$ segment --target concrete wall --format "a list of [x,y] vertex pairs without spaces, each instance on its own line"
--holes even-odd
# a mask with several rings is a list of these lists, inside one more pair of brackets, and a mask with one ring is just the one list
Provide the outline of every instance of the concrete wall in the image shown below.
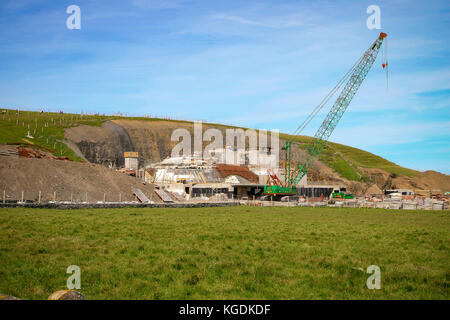
[[138,169],[138,158],[125,158],[125,169],[129,169],[136,170]]
[[221,207],[236,206],[239,204],[236,202],[203,202],[201,203],[172,203],[154,204],[132,203],[105,203],[101,204],[95,203],[52,203],[38,204],[34,203],[30,204],[10,203],[5,203],[7,204],[0,203],[0,208],[12,208],[16,207],[37,208],[60,209],[80,209],[103,208],[107,209],[110,208],[124,208],[128,207],[139,208],[188,208],[211,207]]

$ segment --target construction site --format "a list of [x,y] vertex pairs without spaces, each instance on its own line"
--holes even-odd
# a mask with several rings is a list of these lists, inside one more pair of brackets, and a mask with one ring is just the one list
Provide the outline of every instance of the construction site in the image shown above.
[[[3,108],[1,116],[2,130],[0,156],[2,206],[69,205],[85,206],[94,204],[102,206],[133,205],[213,204],[230,205],[242,204],[256,206],[316,206],[443,210],[449,207],[450,176],[431,171],[419,172],[400,167],[384,159],[369,154],[374,163],[361,161],[369,153],[327,142],[375,60],[386,36],[383,32],[330,92],[303,121],[292,135],[273,136],[260,131],[258,140],[254,131],[252,140],[243,130],[223,125],[206,125],[206,129],[212,129],[222,137],[222,133],[242,133],[225,142],[217,141],[221,147],[209,148],[200,140],[200,150],[191,150],[190,143],[187,154],[171,154],[177,143],[172,136],[176,130],[197,134],[196,124],[189,121],[148,116],[131,118],[119,114],[113,115],[65,114],[62,110],[56,113],[24,111],[19,108]],[[339,94],[313,138],[302,136],[302,132],[339,90]],[[387,69],[387,57],[382,57],[382,67]],[[201,140],[207,134],[200,128]],[[256,157],[258,161],[250,161]]]
[[398,1],[373,4],[356,1],[185,1],[178,0],[82,1],[78,4],[31,0],[7,0],[0,2],[2,20],[0,94],[0,305],[3,300],[128,300],[168,319],[289,318],[302,312],[306,300],[448,300],[450,296],[450,167],[449,130],[448,1]]
[[[46,206],[74,208],[80,207],[157,206],[247,205],[254,206],[314,206],[441,210],[448,209],[449,191],[449,177],[436,172],[416,173],[410,176],[397,174],[378,169],[357,167],[367,179],[357,181],[344,178],[327,166],[325,161],[317,161],[309,173],[302,178],[288,194],[268,193],[266,188],[281,185],[287,179],[284,168],[286,151],[280,146],[280,167],[272,168],[263,161],[261,165],[248,164],[248,150],[243,155],[243,163],[229,164],[220,160],[220,155],[228,150],[218,149],[208,156],[202,155],[171,157],[170,151],[174,143],[170,141],[170,134],[163,133],[181,124],[167,120],[157,120],[153,121],[116,119],[103,122],[101,126],[80,125],[67,128],[58,124],[65,133],[64,143],[73,148],[64,153],[52,152],[44,146],[38,147],[32,143],[37,139],[28,137],[18,144],[5,144],[0,147],[1,206]],[[20,111],[4,109],[2,122],[7,123],[25,121],[17,128],[28,131],[25,119],[51,117],[63,119],[64,115]],[[183,122],[184,127],[192,130],[192,125]],[[263,156],[270,157],[266,149]],[[296,152],[305,155],[304,149]],[[153,139],[143,140],[146,135]],[[37,138],[47,141],[47,137]],[[60,142],[48,142],[54,145]]]

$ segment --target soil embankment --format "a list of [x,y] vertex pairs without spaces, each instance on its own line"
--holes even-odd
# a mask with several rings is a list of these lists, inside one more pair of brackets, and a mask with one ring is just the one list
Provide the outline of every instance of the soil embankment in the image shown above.
[[89,163],[81,163],[70,161],[42,159],[33,159],[14,156],[0,156],[0,192],[6,189],[7,199],[20,200],[22,191],[24,191],[24,200],[37,200],[39,191],[41,191],[41,201],[52,201],[56,191],[56,201],[80,201],[86,201],[86,194],[89,202],[103,201],[106,194],[106,201],[131,201],[136,199],[131,192],[133,187],[139,188],[151,201],[161,202],[159,198],[155,195],[153,185],[144,184],[138,179],[97,164]]

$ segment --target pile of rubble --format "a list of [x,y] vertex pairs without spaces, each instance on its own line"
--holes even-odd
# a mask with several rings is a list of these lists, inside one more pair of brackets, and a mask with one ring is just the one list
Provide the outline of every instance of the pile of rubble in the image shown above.
[[31,148],[20,147],[17,149],[17,153],[20,157],[31,158],[49,159],[58,160],[67,160],[72,161],[67,157],[56,157],[49,153],[39,151]]

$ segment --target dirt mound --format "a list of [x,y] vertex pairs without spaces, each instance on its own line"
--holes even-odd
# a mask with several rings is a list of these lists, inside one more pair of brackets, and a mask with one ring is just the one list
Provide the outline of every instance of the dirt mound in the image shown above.
[[143,184],[140,180],[100,165],[95,164],[33,158],[26,158],[14,156],[0,156],[0,191],[6,190],[8,199],[20,200],[23,190],[25,200],[36,200],[40,190],[42,202],[52,200],[56,191],[56,201],[69,201],[72,196],[73,201],[85,201],[87,196],[89,202],[103,201],[105,192],[107,201],[127,201],[136,200],[131,191],[133,187],[141,189],[148,198],[156,202],[161,202],[155,195],[153,185]]
[[429,171],[421,172],[417,178],[418,183],[422,184],[424,187],[424,189],[439,189],[445,192],[446,191],[450,191],[450,175],[443,174],[435,171]]
[[60,160],[66,160],[70,161],[68,157],[57,157],[48,152],[45,152],[38,150],[30,148],[18,147],[17,152],[20,157],[31,158],[47,159]]
[[448,175],[433,171],[418,172],[416,176],[409,177],[407,176],[399,176],[391,174],[383,170],[374,168],[360,168],[370,179],[373,182],[382,190],[389,189],[400,189],[423,190],[440,190],[444,192],[450,190],[450,176]]
[[372,185],[368,187],[370,188],[367,188],[367,190],[365,190],[365,195],[381,194],[384,192],[375,184]]

